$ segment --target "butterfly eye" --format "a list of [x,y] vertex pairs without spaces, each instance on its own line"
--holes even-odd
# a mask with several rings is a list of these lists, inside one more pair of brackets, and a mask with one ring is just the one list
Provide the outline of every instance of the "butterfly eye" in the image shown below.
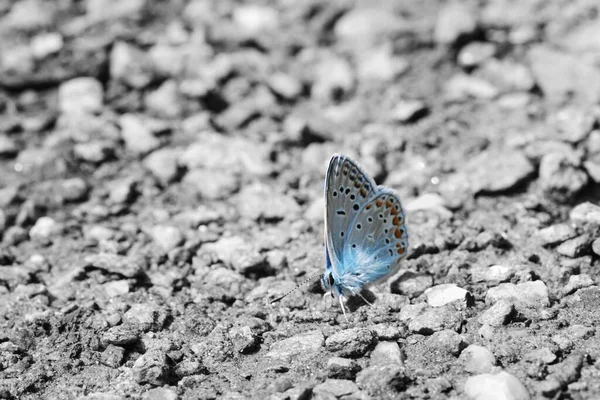
[[332,286],[333,286],[335,282],[334,279],[333,275],[330,272],[328,279],[329,285]]

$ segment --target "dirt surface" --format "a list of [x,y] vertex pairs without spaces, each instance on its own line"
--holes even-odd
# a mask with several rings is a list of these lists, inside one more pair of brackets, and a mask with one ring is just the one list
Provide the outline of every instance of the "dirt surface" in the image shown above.
[[[283,0],[246,3],[231,0],[151,1],[82,1],[2,0],[0,8],[0,398],[17,399],[392,399],[600,399],[600,343],[596,334],[599,321],[600,191],[600,7],[596,0],[376,1]],[[307,277],[324,272],[323,187],[327,162],[334,152],[353,156],[377,182],[398,190],[407,214],[410,251],[398,274],[365,292],[373,307],[356,298],[349,301],[349,322],[317,285],[303,287],[277,304],[269,303]]]

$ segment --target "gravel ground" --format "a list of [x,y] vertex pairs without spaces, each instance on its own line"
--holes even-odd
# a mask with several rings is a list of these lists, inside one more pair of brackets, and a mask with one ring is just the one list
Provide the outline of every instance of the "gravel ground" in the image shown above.
[[[596,0],[379,1],[292,1],[177,0],[168,2],[103,0],[1,0],[0,11],[0,398],[15,399],[396,399],[600,399],[600,343],[595,334],[599,323],[600,191],[600,6]],[[324,272],[323,187],[327,163],[332,153],[351,155],[380,183],[398,190],[406,209],[411,248],[398,273],[366,294],[373,306],[351,298],[347,322],[338,306],[315,285],[301,288],[277,304],[269,303],[307,277]]]

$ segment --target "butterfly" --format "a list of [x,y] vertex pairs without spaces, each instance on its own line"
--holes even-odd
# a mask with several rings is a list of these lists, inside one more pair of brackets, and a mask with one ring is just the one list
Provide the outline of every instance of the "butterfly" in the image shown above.
[[[406,256],[408,247],[408,233],[405,224],[405,215],[399,197],[392,189],[377,185],[352,158],[339,154],[334,154],[330,160],[326,175],[325,186],[325,226],[326,272],[319,276],[323,289],[338,299],[345,318],[347,319],[344,301],[351,296],[358,295],[368,302],[360,293],[368,285],[386,279],[398,270],[400,261]],[[272,301],[279,301],[297,288],[316,277],[310,277],[288,293]]]

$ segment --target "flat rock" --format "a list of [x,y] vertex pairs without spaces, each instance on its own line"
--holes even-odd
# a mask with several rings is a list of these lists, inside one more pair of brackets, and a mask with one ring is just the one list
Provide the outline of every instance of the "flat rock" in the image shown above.
[[442,284],[426,289],[424,293],[428,303],[432,307],[440,307],[452,302],[460,300],[461,301],[466,301],[471,296],[468,291],[453,284]]
[[359,392],[359,388],[354,382],[350,380],[338,379],[327,379],[326,381],[318,385],[313,388],[313,394],[317,396],[332,395],[336,398],[353,394]]
[[156,137],[150,129],[139,116],[132,114],[123,114],[119,120],[121,127],[121,133],[127,149],[136,154],[144,155],[156,149],[160,146],[160,140]]
[[462,36],[470,34],[474,32],[477,26],[477,21],[473,10],[462,4],[456,3],[449,3],[440,9],[434,29],[434,39],[437,43],[444,44],[452,44]]
[[513,189],[533,175],[535,169],[528,159],[520,152],[514,151],[503,151],[492,150],[483,152],[469,161],[466,166],[464,173],[472,190],[477,193],[478,192],[494,193],[507,191]]
[[573,258],[579,257],[590,251],[589,250],[592,241],[592,237],[588,234],[584,234],[577,237],[567,240],[559,245],[556,249],[557,252],[562,255]]
[[588,175],[580,168],[579,161],[574,159],[569,154],[557,153],[551,153],[542,157],[539,169],[539,180],[545,193],[556,200],[564,202],[576,196],[588,183]]
[[465,371],[476,374],[490,373],[496,364],[496,360],[492,352],[485,347],[476,344],[472,344],[465,348],[461,353],[458,360],[462,365]]
[[548,290],[544,282],[539,281],[534,281],[517,284],[507,283],[500,284],[499,286],[489,289],[486,295],[486,303],[493,304],[501,300],[505,300],[513,303],[517,309],[524,308],[530,308],[537,309],[541,307],[548,307],[550,304]]
[[515,309],[513,304],[510,300],[500,299],[488,309],[482,313],[478,320],[483,325],[488,325],[494,327],[505,325],[509,323],[515,314]]
[[178,161],[181,151],[178,149],[166,148],[164,149],[160,149],[152,153],[144,159],[143,163],[145,168],[149,170],[157,179],[162,185],[167,185],[177,179],[179,170]]
[[72,79],[61,84],[58,89],[58,105],[60,110],[64,113],[97,113],[101,111],[103,107],[103,88],[101,82],[94,78],[82,77]]
[[360,389],[365,391],[375,398],[381,398],[385,395],[396,394],[399,396],[406,389],[410,382],[410,379],[407,372],[403,366],[391,364],[377,365],[371,366],[361,371],[357,374],[356,383]]
[[322,349],[326,340],[320,330],[315,330],[296,335],[271,344],[269,351],[266,355],[267,357],[284,361],[289,361],[298,356],[309,356],[314,355]]
[[396,341],[380,341],[375,347],[371,353],[370,358],[371,365],[395,364],[400,365],[403,363],[401,350]]
[[371,347],[375,339],[372,331],[364,328],[353,328],[340,331],[327,338],[325,342],[325,346],[327,350],[334,352],[343,357],[361,357]]
[[600,224],[600,206],[597,205],[590,202],[585,202],[578,205],[572,209],[569,215],[571,221],[579,223],[583,223]]
[[535,238],[538,239],[543,246],[554,245],[559,244],[563,242],[576,236],[577,234],[576,230],[569,224],[565,223],[561,223],[553,225],[541,229],[535,233]]

